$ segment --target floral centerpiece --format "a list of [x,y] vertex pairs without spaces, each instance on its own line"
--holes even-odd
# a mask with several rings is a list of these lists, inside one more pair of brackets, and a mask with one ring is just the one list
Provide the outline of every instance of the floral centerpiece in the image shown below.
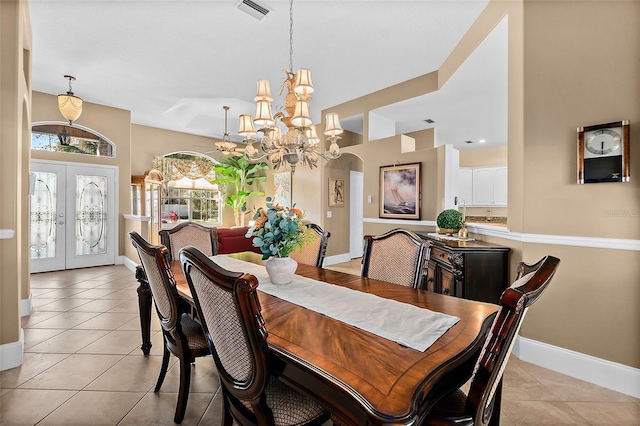
[[272,197],[267,197],[266,210],[262,207],[258,208],[253,218],[255,222],[249,229],[246,235],[247,239],[254,235],[253,245],[260,248],[263,255],[263,261],[272,256],[279,257],[288,257],[291,252],[302,242],[304,230],[302,223],[303,212],[295,207],[289,208],[273,204]]
[[[266,197],[266,209],[262,207],[258,208],[253,218],[255,222],[249,229],[245,236],[249,238],[253,236],[253,245],[260,248],[263,260],[269,259],[265,265],[272,282],[276,284],[286,284],[290,282],[297,267],[297,262],[289,257],[290,253],[303,243],[305,232],[302,222],[303,212],[295,207],[289,208],[274,204],[272,197]],[[273,275],[282,272],[283,276]]]

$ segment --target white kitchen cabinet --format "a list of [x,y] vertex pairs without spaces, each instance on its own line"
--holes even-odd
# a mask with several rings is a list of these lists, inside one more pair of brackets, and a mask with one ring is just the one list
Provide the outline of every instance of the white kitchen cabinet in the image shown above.
[[463,201],[469,206],[507,206],[507,165],[501,165],[499,166],[471,167],[465,168],[460,168],[459,179],[459,193],[458,198],[461,206]]

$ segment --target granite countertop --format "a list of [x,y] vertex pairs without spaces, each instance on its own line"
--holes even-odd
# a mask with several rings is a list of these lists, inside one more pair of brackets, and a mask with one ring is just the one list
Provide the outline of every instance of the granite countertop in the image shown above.
[[474,224],[493,225],[503,227],[505,227],[507,223],[507,217],[493,216],[490,220],[484,216],[466,216],[466,224]]

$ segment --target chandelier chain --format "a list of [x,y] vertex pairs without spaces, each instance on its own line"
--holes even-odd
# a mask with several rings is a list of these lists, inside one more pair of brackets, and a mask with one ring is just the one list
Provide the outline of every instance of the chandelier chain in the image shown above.
[[289,72],[293,74],[293,0],[290,0],[290,4],[289,29],[289,42],[290,46],[289,51]]

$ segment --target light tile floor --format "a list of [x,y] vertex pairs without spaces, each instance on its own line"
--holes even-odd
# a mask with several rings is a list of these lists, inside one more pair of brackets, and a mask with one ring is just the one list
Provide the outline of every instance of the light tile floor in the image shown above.
[[[25,332],[25,348],[24,361],[20,367],[0,372],[0,425],[157,425],[172,424],[180,373],[174,357],[161,391],[154,394],[153,389],[161,363],[162,338],[155,314],[152,324],[152,349],[149,357],[144,357],[140,349],[140,330],[136,291],[137,285],[132,272],[122,266],[110,266],[31,275],[31,284],[34,306],[33,313],[21,321]],[[512,357],[506,369],[503,396],[502,425],[640,425],[640,400],[541,368]],[[191,390],[184,425],[207,425],[220,424],[222,403],[218,377],[211,357],[198,358],[192,373]],[[329,268],[359,274],[360,262],[356,260]]]

